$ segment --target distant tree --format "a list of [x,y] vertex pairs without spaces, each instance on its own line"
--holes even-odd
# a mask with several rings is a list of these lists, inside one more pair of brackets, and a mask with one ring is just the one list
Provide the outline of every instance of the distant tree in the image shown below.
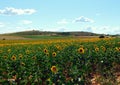
[[99,38],[105,38],[105,36],[104,35],[100,35]]
[[4,37],[2,40],[6,40]]
[[65,36],[67,36],[71,34],[68,32],[62,32],[58,34]]

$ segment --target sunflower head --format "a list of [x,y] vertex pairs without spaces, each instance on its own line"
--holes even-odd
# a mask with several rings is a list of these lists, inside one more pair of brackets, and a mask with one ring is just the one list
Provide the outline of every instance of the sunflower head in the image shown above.
[[56,48],[59,50],[63,49],[58,45],[56,45]]
[[25,63],[23,62],[21,62],[21,66],[25,66]]
[[22,59],[23,55],[21,54],[19,54],[19,59]]
[[7,56],[3,56],[4,59],[7,59]]
[[52,55],[54,58],[56,56],[56,52],[53,52]]
[[15,61],[16,60],[16,56],[14,54],[11,58],[11,60]]
[[51,69],[52,72],[55,73],[58,71],[57,67],[56,66],[52,66]]
[[46,56],[49,56],[49,53],[46,53]]
[[85,51],[84,48],[80,47],[78,50],[78,53],[84,54]]
[[120,47],[116,47],[116,49],[115,47],[116,51],[120,52]]
[[30,54],[30,50],[27,49],[25,52],[27,53],[25,54]]
[[44,53],[48,53],[48,51],[45,47],[44,52]]
[[106,48],[103,46],[101,46],[101,49],[104,51],[106,51]]
[[98,52],[99,50],[98,46],[97,48],[96,46],[95,51]]

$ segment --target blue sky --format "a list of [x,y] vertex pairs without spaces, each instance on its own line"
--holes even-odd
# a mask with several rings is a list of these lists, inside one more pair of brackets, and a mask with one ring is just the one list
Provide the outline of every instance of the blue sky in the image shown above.
[[1,0],[0,5],[0,34],[3,33],[9,33],[13,32],[31,30],[50,31],[59,31],[63,32],[74,31],[85,31],[97,33],[112,34],[120,34],[120,0]]

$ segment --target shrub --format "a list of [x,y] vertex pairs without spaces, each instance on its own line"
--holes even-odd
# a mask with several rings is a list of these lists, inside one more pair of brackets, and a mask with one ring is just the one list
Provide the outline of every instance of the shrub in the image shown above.
[[4,37],[2,40],[6,40]]
[[105,38],[105,36],[104,35],[100,35],[99,38]]

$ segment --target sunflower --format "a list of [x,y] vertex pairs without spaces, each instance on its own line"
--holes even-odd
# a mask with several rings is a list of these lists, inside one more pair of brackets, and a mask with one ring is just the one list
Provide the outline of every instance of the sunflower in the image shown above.
[[106,51],[106,48],[103,46],[101,46],[101,49],[104,51]]
[[52,72],[55,73],[57,72],[57,70],[56,66],[52,66],[51,69]]
[[23,55],[21,54],[19,54],[19,59],[22,59]]
[[97,48],[96,46],[95,51],[98,52],[99,50],[98,46]]
[[26,54],[30,54],[30,50],[26,50],[26,52],[25,50]]
[[116,49],[115,47],[116,51],[120,52],[120,47],[116,47]]
[[63,49],[58,45],[56,45],[56,48],[59,50]]
[[49,56],[49,53],[46,53],[46,56]]
[[84,48],[80,47],[78,50],[79,53],[84,54],[85,51]]
[[56,56],[56,52],[53,52],[52,55],[54,58]]
[[44,53],[48,53],[48,51],[45,47],[44,52]]
[[25,66],[25,63],[23,62],[21,62],[21,66]]
[[11,58],[11,60],[15,61],[16,60],[16,56],[14,54]]
[[4,59],[7,59],[7,56],[3,56]]

